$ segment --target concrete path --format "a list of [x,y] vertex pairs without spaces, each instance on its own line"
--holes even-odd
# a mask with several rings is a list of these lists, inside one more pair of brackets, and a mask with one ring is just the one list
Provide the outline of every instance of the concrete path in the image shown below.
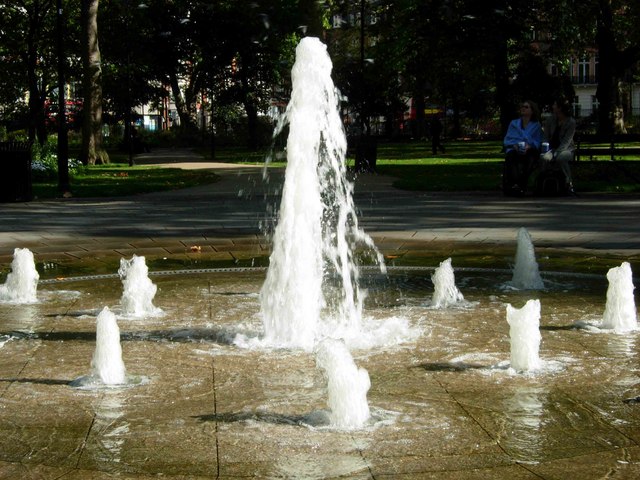
[[[180,168],[212,168],[221,178],[219,183],[181,190],[107,199],[65,199],[2,204],[0,211],[0,262],[9,263],[15,247],[28,247],[38,256],[62,255],[71,259],[88,255],[95,251],[120,255],[152,248],[158,253],[175,253],[176,246],[184,249],[196,244],[206,248],[223,243],[252,242],[265,246],[264,227],[273,224],[279,201],[278,193],[283,181],[283,169],[270,169],[268,180],[263,179],[263,168],[205,162],[188,150],[160,150],[136,157],[136,163],[171,165]],[[434,242],[477,243],[495,245],[513,244],[519,227],[528,228],[536,246],[606,252],[631,258],[640,254],[640,195],[582,195],[576,198],[507,198],[495,193],[419,193],[396,190],[392,185],[393,177],[364,173],[355,179],[355,200],[360,212],[361,225],[383,249],[387,243],[398,249],[407,241],[416,247]]]

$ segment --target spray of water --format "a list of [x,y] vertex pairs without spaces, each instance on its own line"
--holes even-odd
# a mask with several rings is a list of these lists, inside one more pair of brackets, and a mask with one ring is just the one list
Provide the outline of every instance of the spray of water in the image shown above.
[[108,307],[105,307],[97,317],[96,338],[96,346],[91,364],[92,370],[92,374],[97,377],[106,385],[122,384],[126,383],[126,372],[122,356],[122,352],[120,342],[120,332],[117,324],[115,315],[110,311]]
[[323,372],[327,380],[328,400],[331,426],[344,429],[353,429],[362,428],[371,415],[367,401],[367,393],[371,385],[368,373],[365,369],[357,367],[343,340],[325,339],[318,344],[316,352],[316,364]]
[[534,247],[529,233],[525,227],[519,229],[517,236],[517,242],[516,261],[513,273],[511,284],[514,288],[525,290],[535,290],[544,289],[544,284],[540,275],[538,264],[536,260]]
[[507,320],[510,326],[511,354],[511,367],[518,372],[536,370],[541,367],[541,362],[539,356],[539,348],[541,340],[541,335],[539,330],[540,318],[540,301],[536,299],[530,300],[520,309],[515,308],[508,304],[507,307]]
[[148,268],[146,265],[144,256],[138,256],[134,255],[130,260],[121,259],[118,272],[123,284],[123,293],[121,299],[121,303],[123,315],[135,317],[153,316],[161,314],[162,310],[153,305],[153,299],[157,290],[157,286],[148,278]]
[[434,287],[434,291],[431,304],[435,308],[444,308],[463,301],[464,297],[455,284],[455,277],[451,262],[451,257],[442,262],[431,277]]
[[384,264],[371,239],[359,228],[352,197],[354,185],[346,179],[346,138],[338,110],[339,98],[331,78],[332,64],[324,45],[316,38],[307,37],[300,42],[296,50],[296,59],[292,72],[292,92],[290,102],[276,129],[276,136],[288,123],[287,164],[278,221],[273,238],[273,247],[266,279],[261,292],[261,309],[265,342],[274,345],[312,350],[315,342],[329,332],[348,335],[360,329],[363,295],[358,286],[358,270],[354,261],[355,246],[360,245],[376,253],[379,264]]
[[4,284],[0,286],[0,301],[14,303],[28,304],[37,302],[37,287],[39,279],[39,275],[36,269],[33,253],[28,249],[15,248],[11,267],[11,271],[8,275]]
[[606,329],[611,329],[617,332],[626,332],[638,329],[636,305],[635,307],[633,278],[631,266],[628,262],[623,262],[621,266],[612,268],[608,271],[607,276],[609,283],[606,298],[606,303],[601,328]]

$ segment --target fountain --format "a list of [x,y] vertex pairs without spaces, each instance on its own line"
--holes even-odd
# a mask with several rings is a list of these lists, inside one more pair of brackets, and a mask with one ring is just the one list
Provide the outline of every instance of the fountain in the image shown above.
[[[38,305],[0,304],[1,335],[12,337],[0,349],[3,424],[1,476],[11,478],[35,477],[45,467],[84,477],[102,472],[143,476],[184,475],[204,478],[219,470],[222,476],[340,478],[429,475],[436,464],[447,475],[515,476],[533,469],[541,477],[557,468],[578,469],[583,459],[597,458],[598,462],[586,462],[581,472],[596,469],[598,474],[614,469],[633,479],[639,465],[628,460],[628,432],[637,430],[637,335],[595,335],[573,327],[572,320],[604,309],[601,274],[557,276],[549,288],[537,293],[545,309],[545,357],[539,372],[515,375],[516,359],[505,358],[505,297],[518,306],[522,293],[502,290],[512,271],[456,268],[456,280],[465,286],[465,302],[474,302],[474,309],[426,310],[423,299],[432,293],[430,266],[447,257],[440,252],[425,261],[425,267],[393,268],[387,277],[364,271],[360,281],[368,290],[363,323],[396,315],[406,317],[423,335],[384,347],[357,349],[342,340],[325,339],[316,343],[316,357],[298,349],[241,349],[232,343],[234,333],[261,330],[259,293],[264,281],[263,269],[180,272],[161,276],[162,293],[167,302],[164,315],[141,322],[128,322],[126,332],[119,320],[127,370],[142,367],[149,380],[134,387],[128,371],[125,384],[105,385],[93,365],[90,382],[69,389],[69,381],[85,370],[98,343],[95,334],[96,306],[117,304],[122,292],[119,276],[48,278],[40,281]],[[58,294],[60,287],[80,292],[72,299]],[[348,412],[341,417],[341,399],[345,398]],[[596,436],[611,443],[591,441]]]
[[[637,392],[636,340],[626,335],[622,354],[608,336],[589,335],[569,325],[566,320],[600,308],[599,284],[586,288],[584,276],[565,292],[540,291],[548,315],[548,354],[571,366],[550,380],[540,374],[533,385],[494,365],[502,355],[503,338],[495,332],[503,325],[504,292],[495,286],[512,275],[489,269],[483,278],[474,273],[467,296],[477,302],[476,310],[431,311],[428,319],[421,304],[430,289],[424,271],[407,269],[393,279],[400,288],[390,293],[378,275],[372,275],[365,319],[352,248],[324,251],[326,244],[345,246],[354,238],[372,248],[350,208],[325,209],[335,198],[331,191],[322,193],[315,180],[329,177],[338,193],[351,192],[351,185],[336,180],[321,163],[307,170],[297,161],[315,151],[325,160],[337,150],[323,130],[315,147],[302,147],[300,139],[316,132],[314,125],[298,126],[293,117],[314,114],[290,106],[288,112],[295,138],[289,138],[290,169],[304,172],[287,180],[271,266],[265,282],[262,272],[184,272],[163,278],[163,295],[175,302],[165,316],[132,326],[126,334],[129,358],[139,361],[154,381],[139,389],[112,389],[98,394],[67,389],[66,380],[83,365],[92,332],[82,313],[94,309],[97,297],[118,299],[120,292],[119,278],[65,279],[83,292],[72,304],[55,296],[35,307],[1,305],[3,334],[15,339],[0,348],[2,424],[0,476],[10,478],[36,477],[44,471],[78,477],[107,475],[212,477],[225,476],[336,478],[399,476],[509,477],[550,476],[549,472],[571,471],[577,476],[605,476],[613,471],[628,479],[639,476],[630,432],[638,431],[639,419],[622,400]],[[369,372],[357,367],[344,332],[362,333],[365,322],[390,316],[409,317],[412,326],[424,332],[409,344],[360,351]],[[512,334],[511,367],[518,372],[538,368],[540,300],[530,300],[522,310],[506,307]],[[125,378],[115,316],[105,307],[98,319],[92,377],[118,382]],[[312,363],[307,351],[316,351],[315,364],[326,376],[331,429],[315,428],[320,423],[306,424],[308,407],[325,399],[309,372]],[[229,335],[261,328],[269,345],[291,347],[293,351],[236,349]],[[317,45],[313,38],[301,42],[300,63]],[[371,384],[368,373],[373,372],[375,408],[372,416],[366,399]],[[59,279],[49,279],[48,288],[56,288]],[[310,239],[321,253],[303,244]],[[334,92],[321,90],[318,98]]]
[[12,303],[37,303],[37,287],[39,279],[39,275],[36,269],[33,254],[29,249],[16,248],[14,251],[14,257],[11,266],[11,271],[7,276],[5,283],[0,286],[0,301]]
[[452,305],[464,301],[464,296],[458,289],[455,284],[455,280],[454,271],[451,264],[451,257],[442,262],[431,277],[434,287],[434,291],[431,303],[434,308],[445,308]]
[[92,375],[106,385],[116,385],[126,383],[126,372],[122,357],[122,352],[120,344],[120,332],[117,324],[115,315],[110,311],[108,307],[104,307],[97,318],[96,333],[96,346],[91,363],[92,371]]
[[636,306],[635,307],[633,277],[631,267],[628,262],[623,262],[621,266],[612,268],[608,271],[607,276],[609,283],[607,292],[605,309],[602,323],[600,328],[605,329],[610,329],[616,332],[626,332],[638,329]]
[[126,316],[135,317],[156,316],[162,313],[162,310],[153,305],[153,299],[156,293],[157,288],[148,277],[148,268],[145,262],[145,256],[134,256],[129,260],[121,258],[118,273],[123,283],[123,293],[121,299],[122,313]]
[[525,227],[519,229],[517,236],[517,242],[516,261],[510,286],[523,290],[538,290],[544,288],[544,284],[540,276],[538,264],[535,257],[534,247],[529,233]]
[[352,197],[353,185],[346,178],[346,139],[338,108],[339,97],[331,79],[332,64],[325,46],[316,38],[306,37],[296,47],[296,60],[292,70],[292,95],[286,111],[276,127],[275,137],[288,122],[287,164],[278,221],[274,234],[270,264],[261,293],[261,309],[265,343],[276,346],[312,350],[316,342],[330,332],[344,338],[357,335],[361,328],[363,294],[358,287],[359,272],[354,262],[354,248],[358,243],[375,252],[379,265],[384,269],[382,257],[369,237],[359,228]]
[[327,339],[320,341],[316,350],[316,364],[324,373],[327,380],[329,415],[331,426],[342,429],[355,429],[362,428],[371,415],[367,401],[367,393],[371,385],[368,373],[365,369],[357,367],[343,340]]
[[540,312],[540,300],[530,300],[520,309],[515,308],[510,304],[507,305],[507,320],[510,326],[511,352],[511,368],[518,372],[529,371],[535,370],[540,368],[541,364],[538,353],[541,339],[541,335],[539,330]]

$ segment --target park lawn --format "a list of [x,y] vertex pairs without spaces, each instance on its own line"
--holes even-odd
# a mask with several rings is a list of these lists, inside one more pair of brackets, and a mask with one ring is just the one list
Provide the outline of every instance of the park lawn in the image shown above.
[[[397,178],[394,183],[395,188],[413,191],[433,191],[452,192],[479,191],[500,193],[503,157],[501,141],[452,141],[445,144],[446,154],[432,155],[429,141],[384,142],[378,143],[376,172]],[[106,165],[87,167],[71,178],[73,197],[102,197],[119,196],[158,191],[173,190],[217,182],[218,178],[213,172],[205,170],[186,170],[135,165],[130,168],[127,163],[113,163]],[[575,187],[578,192],[629,193],[640,193],[640,158],[614,161],[600,160],[574,162],[572,166]],[[256,152],[240,147],[216,149],[215,162],[262,165],[270,149]],[[34,180],[33,187],[34,195],[38,198],[54,198],[59,196],[56,180],[42,181]],[[273,168],[283,168],[286,164],[280,152],[279,159],[270,163]],[[126,155],[115,154],[111,158],[116,162],[126,162]],[[346,163],[351,167],[355,166],[353,155],[351,151]]]
[[459,141],[446,144],[446,154],[432,155],[429,142],[418,142],[391,144],[379,143],[378,148],[377,173],[397,177],[394,187],[406,190],[421,191],[486,191],[499,190],[503,159],[500,142],[478,141],[471,142]]
[[[113,197],[179,189],[214,183],[219,180],[218,176],[211,171],[203,170],[185,170],[173,168],[163,168],[152,166],[130,166],[126,164],[113,163],[105,165],[96,165],[83,168],[80,172],[72,175],[70,180],[72,193],[74,197],[88,198]],[[34,180],[32,185],[34,197],[42,199],[60,197],[56,180]]]
[[[501,141],[456,141],[445,144],[446,154],[432,155],[429,142],[394,143],[390,144],[380,143],[378,149],[377,172],[396,177],[395,188],[414,191],[501,191],[501,179],[504,156]],[[596,160],[584,160],[571,164],[575,188],[579,192],[622,193],[640,193],[640,159],[629,157],[624,160],[617,160],[613,162],[608,159]]]

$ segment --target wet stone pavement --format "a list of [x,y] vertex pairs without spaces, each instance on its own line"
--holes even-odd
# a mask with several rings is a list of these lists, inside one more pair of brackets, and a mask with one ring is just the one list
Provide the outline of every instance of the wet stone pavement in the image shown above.
[[466,308],[429,309],[429,272],[396,273],[396,288],[373,295],[365,309],[368,327],[375,331],[390,318],[407,318],[413,333],[402,332],[398,341],[371,348],[353,348],[355,363],[368,371],[372,384],[368,397],[372,418],[362,430],[338,431],[320,421],[327,408],[326,383],[315,365],[313,352],[244,347],[234,342],[238,335],[259,335],[260,329],[258,293],[264,279],[263,269],[235,273],[151,276],[159,289],[153,304],[163,309],[163,315],[138,318],[119,317],[122,351],[130,384],[119,387],[74,387],[72,381],[88,374],[95,343],[95,318],[104,305],[118,313],[122,287],[118,278],[44,283],[38,290],[39,303],[31,305],[0,305],[1,330],[0,427],[0,477],[5,478],[253,478],[406,478],[520,479],[637,478],[640,473],[640,406],[626,401],[640,394],[638,374],[638,333],[619,335],[576,327],[576,322],[596,323],[603,307],[604,282],[571,278],[554,281],[546,292],[535,292],[543,306],[540,355],[544,367],[536,373],[516,373],[509,369],[509,343],[505,304],[521,305],[532,292],[515,292],[487,286],[507,280],[508,274],[458,274],[457,278],[469,304]]
[[[184,168],[215,168],[222,178],[216,185],[186,191],[110,200],[67,200],[3,205],[0,214],[0,264],[8,273],[14,247],[31,248],[42,276],[36,305],[0,304],[0,479],[280,478],[457,479],[640,479],[640,403],[628,401],[640,395],[639,333],[616,335],[578,326],[598,323],[604,308],[607,269],[629,260],[637,272],[640,248],[639,197],[584,197],[576,199],[505,199],[484,194],[418,194],[394,191],[388,178],[372,175],[356,179],[356,201],[361,213],[361,223],[393,266],[434,266],[452,256],[453,265],[497,269],[485,274],[456,273],[469,308],[433,310],[426,303],[431,293],[430,270],[402,273],[390,293],[376,292],[376,279],[365,312],[374,330],[390,318],[405,318],[412,330],[386,345],[352,350],[356,363],[368,371],[372,384],[368,397],[373,419],[362,430],[338,431],[320,421],[327,407],[326,386],[312,353],[237,346],[237,335],[260,335],[259,293],[270,247],[262,231],[278,198],[278,171],[266,185],[259,169],[243,169],[193,162]],[[122,286],[115,276],[120,258],[145,255],[152,271],[236,266],[238,272],[151,276],[159,290],[154,303],[164,311],[160,317],[118,318],[129,385],[115,388],[76,388],[70,382],[88,373],[95,344],[95,317],[105,305],[118,312]],[[542,372],[521,375],[509,370],[509,342],[505,305],[521,306],[532,295],[541,299]],[[552,280],[548,291],[517,292],[501,289],[514,255],[516,231],[523,226],[531,231],[542,270],[575,271],[585,275]],[[97,274],[111,276],[74,281],[70,277]],[[174,153],[175,164],[188,154]]]

